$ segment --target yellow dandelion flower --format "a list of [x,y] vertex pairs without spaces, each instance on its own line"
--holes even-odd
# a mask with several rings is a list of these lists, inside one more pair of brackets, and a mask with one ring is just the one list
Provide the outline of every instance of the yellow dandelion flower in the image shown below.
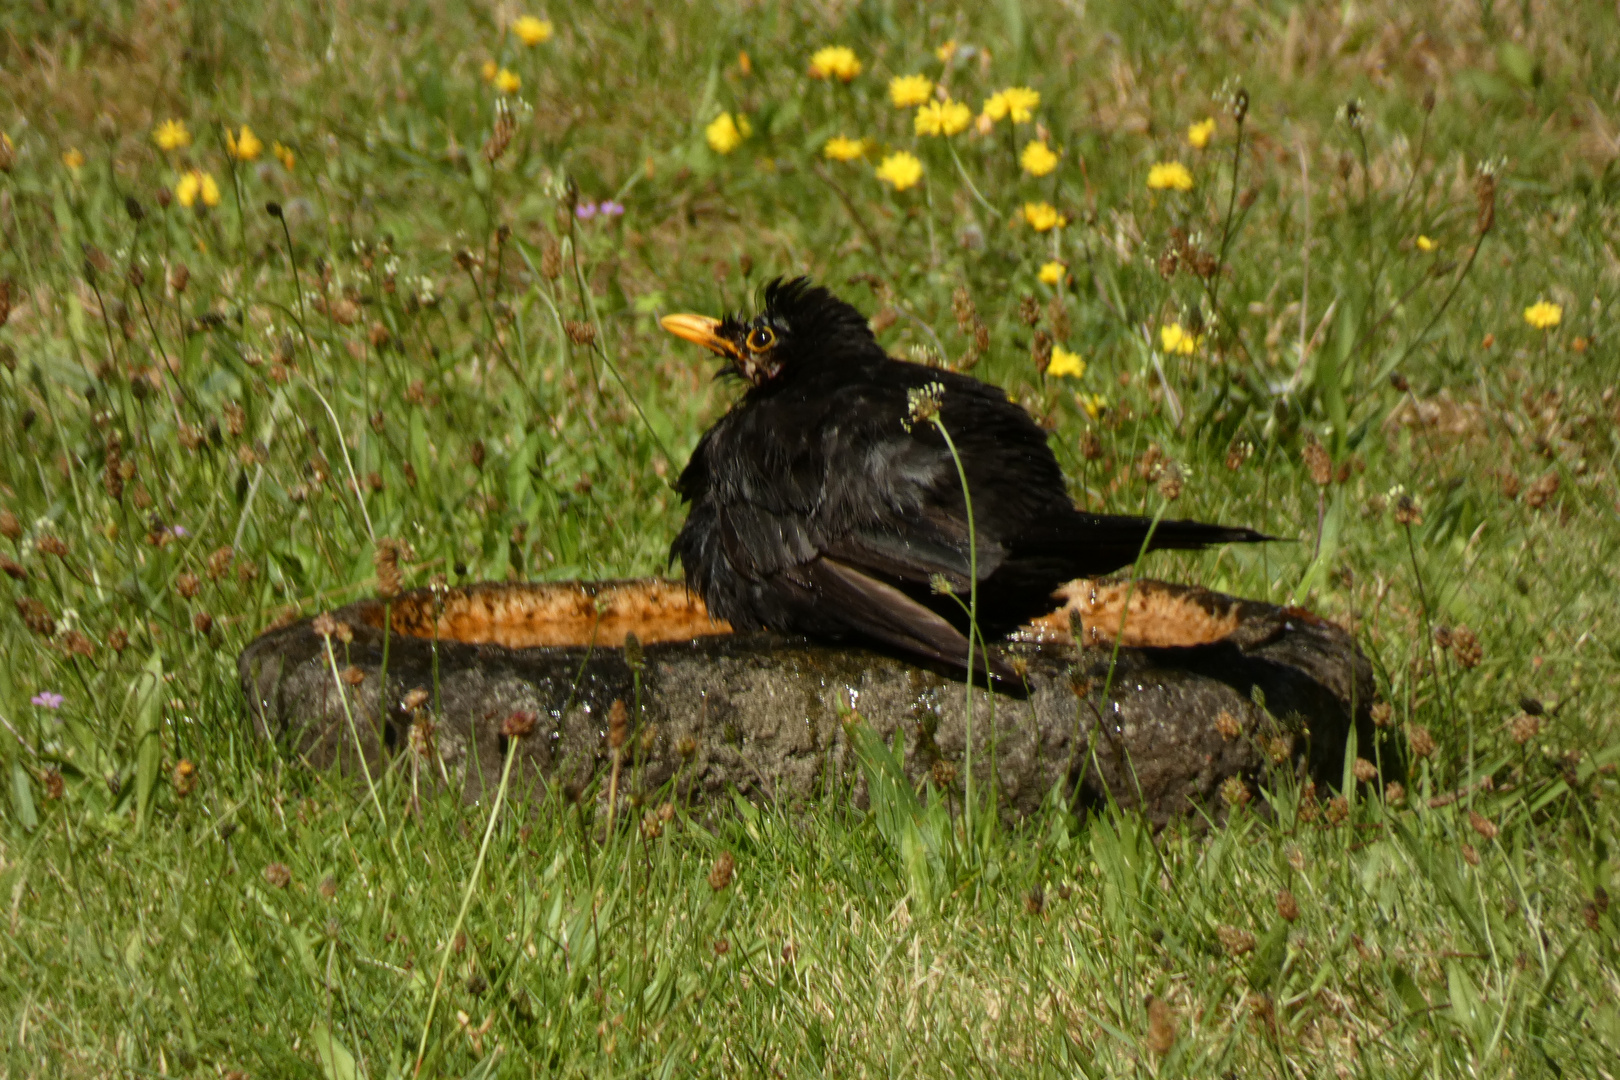
[[226,130],[227,151],[231,157],[241,161],[248,162],[256,160],[263,151],[264,145],[247,125],[242,125],[239,134]]
[[744,134],[734,117],[728,112],[723,112],[707,125],[705,133],[708,144],[717,154],[728,155],[734,151],[744,139]]
[[816,51],[812,56],[809,73],[812,78],[823,79],[833,77],[847,83],[860,74],[863,66],[853,50],[845,46],[826,46]]
[[1193,149],[1204,149],[1209,143],[1216,130],[1216,120],[1212,117],[1188,126],[1186,137],[1187,142]]
[[493,82],[499,70],[499,67],[494,59],[486,59],[481,66],[480,73],[484,81],[489,82]]
[[1040,99],[1039,93],[1027,87],[1010,87],[993,94],[983,105],[983,114],[991,120],[997,122],[1003,119],[1009,119],[1016,124],[1026,123],[1033,119],[1033,110],[1039,105]]
[[1044,142],[1038,140],[1027,143],[1020,157],[1020,163],[1024,171],[1035,177],[1047,176],[1056,168],[1059,158]]
[[915,185],[922,177],[923,169],[920,161],[910,153],[902,151],[886,156],[880,163],[876,171],[878,179],[891,184],[896,191],[904,191]]
[[1419,251],[1426,253],[1432,252],[1437,246],[1433,240],[1425,235],[1419,235],[1416,239],[1415,244]]
[[965,104],[950,100],[942,102],[932,101],[922,106],[917,113],[914,124],[915,134],[922,136],[952,136],[966,129],[972,120],[972,112]]
[[61,158],[63,165],[75,174],[82,168],[86,160],[82,152],[75,148],[70,148],[62,154]]
[[512,26],[513,32],[525,46],[532,47],[550,40],[554,34],[554,27],[551,22],[531,15],[526,15],[517,19]]
[[1066,272],[1066,267],[1062,262],[1050,261],[1041,266],[1038,273],[1039,282],[1049,285],[1057,285],[1062,281]]
[[836,161],[847,162],[862,156],[864,152],[864,144],[862,140],[854,139],[839,135],[828,140],[824,146],[823,153],[826,158]]
[[1191,355],[1203,342],[1203,336],[1190,333],[1178,323],[1170,323],[1161,327],[1161,343],[1164,353],[1171,354]]
[[191,146],[192,137],[184,122],[178,119],[169,119],[160,124],[153,132],[154,141],[162,150],[171,151]]
[[918,106],[927,102],[933,89],[933,82],[927,75],[917,74],[896,77],[890,80],[889,95],[892,103],[898,108],[909,108]]
[[948,64],[955,57],[958,47],[957,42],[953,39],[949,39],[936,48],[935,53],[936,56],[942,64]]
[[174,190],[176,201],[184,208],[191,208],[196,202],[200,193],[202,184],[202,174],[192,169],[182,174],[177,182]]
[[1049,203],[1043,202],[1026,202],[1022,209],[1022,217],[1036,232],[1044,232],[1067,225],[1067,218],[1061,214]]
[[1148,188],[1152,190],[1172,189],[1182,191],[1192,190],[1194,183],[1191,173],[1184,165],[1178,162],[1169,162],[1154,164],[1150,169],[1147,181]]
[[1053,377],[1070,377],[1078,379],[1084,376],[1087,366],[1083,358],[1059,345],[1054,348],[1050,362],[1046,370],[1046,374]]
[[280,142],[274,142],[272,148],[272,153],[288,173],[293,170],[296,158],[292,150]]
[[512,95],[517,93],[521,86],[521,77],[507,68],[500,68],[492,80],[493,87],[502,95]]
[[200,183],[200,197],[204,205],[211,208],[219,205],[221,198],[221,191],[214,177],[208,173],[202,173]]
[[1109,406],[1106,396],[1100,393],[1085,394],[1077,393],[1075,397],[1076,404],[1085,411],[1088,417],[1094,420]]
[[1560,305],[1542,300],[1525,309],[1523,315],[1525,322],[1535,329],[1547,330],[1557,326],[1561,323],[1562,309]]

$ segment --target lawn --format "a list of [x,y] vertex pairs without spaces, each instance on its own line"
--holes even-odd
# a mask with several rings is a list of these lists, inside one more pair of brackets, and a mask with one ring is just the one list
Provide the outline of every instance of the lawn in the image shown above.
[[[0,1071],[9,1076],[985,1075],[1614,1076],[1620,1073],[1615,827],[1620,806],[1620,338],[1609,321],[1620,293],[1620,26],[1614,5],[1576,0],[1326,4],[1001,0],[997,4],[673,2],[557,5],[19,0],[0,34],[0,651]],[[414,798],[406,754],[374,780],[315,772],[250,733],[234,657],[260,631],[367,595],[397,555],[407,585],[659,575],[685,511],[670,486],[698,437],[738,393],[707,356],[657,329],[662,313],[748,310],[769,278],[805,273],[862,307],[890,352],[995,381],[1041,421],[1083,507],[1250,524],[1288,542],[1144,560],[1140,572],[1319,611],[1353,631],[1378,673],[1377,719],[1407,759],[1405,782],[1229,788],[1230,818],[1151,831],[1126,811],[1077,815],[1056,796],[1030,821],[976,831],[945,870],[918,868],[891,819],[830,795],[810,808],[675,805],[649,790],[612,830],[594,792]]]

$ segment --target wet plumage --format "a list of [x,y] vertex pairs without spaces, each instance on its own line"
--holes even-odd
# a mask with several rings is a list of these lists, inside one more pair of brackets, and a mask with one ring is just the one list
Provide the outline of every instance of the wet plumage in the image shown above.
[[[1074,508],[1044,431],[1000,389],[967,376],[887,357],[858,310],[801,278],[767,286],[764,311],[752,321],[672,316],[665,327],[718,353],[751,385],[740,401],[703,436],[676,484],[691,511],[670,552],[713,614],[741,629],[768,629],[826,640],[863,639],[958,667],[966,663],[971,558],[967,511],[957,466],[942,435],[932,423],[912,421],[912,399],[932,390],[966,473],[976,531],[979,627],[991,642],[1053,607],[1052,591],[1072,578],[1105,574],[1135,561],[1148,535],[1149,519],[1084,513]],[[1212,544],[1265,539],[1251,530],[1180,521],[1161,521],[1147,550],[1201,548]],[[1010,678],[1010,668],[992,658],[991,673]]]

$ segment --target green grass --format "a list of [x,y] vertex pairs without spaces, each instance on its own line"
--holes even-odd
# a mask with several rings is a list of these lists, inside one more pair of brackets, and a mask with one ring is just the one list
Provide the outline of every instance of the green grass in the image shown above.
[[[1620,38],[1613,7],[1593,3],[1312,6],[1089,3],[556,6],[554,39],[526,50],[490,8],[420,3],[214,5],[68,0],[19,7],[0,46],[0,120],[14,159],[0,179],[0,267],[12,304],[0,337],[0,508],[15,518],[0,626],[0,1022],[7,1075],[410,1076],[426,1029],[426,1075],[703,1074],[1615,1075],[1620,1051],[1614,888],[1620,658],[1615,604],[1620,536],[1615,124]],[[990,344],[977,368],[1041,417],[1084,505],[1245,523],[1299,542],[1201,557],[1154,555],[1143,572],[1309,607],[1351,626],[1374,663],[1391,725],[1421,748],[1402,796],[1351,782],[1342,805],[1266,789],[1224,828],[1147,832],[1127,815],[1075,818],[1057,803],[1022,829],[961,837],[939,810],[892,783],[867,815],[832,794],[799,817],[768,807],[679,808],[655,838],[635,826],[664,796],[650,791],[610,836],[587,805],[507,804],[473,877],[492,807],[412,795],[400,767],[376,780],[314,774],[251,737],[234,677],[235,652],[275,619],[331,607],[374,587],[374,538],[408,543],[409,582],[657,574],[683,511],[667,483],[734,392],[701,356],[656,329],[658,313],[743,308],[769,275],[811,272],[875,315],[892,352],[960,362],[974,341],[952,295],[970,297]],[[921,140],[885,94],[892,75],[943,72],[933,50],[948,38],[977,50],[951,61],[950,91],[974,108],[1001,86],[1031,85],[1060,167],[1032,180],[1016,164],[1034,124]],[[482,155],[496,117],[486,58],[521,76],[516,133],[492,166]],[[826,42],[852,45],[866,68],[850,85],[808,79],[809,53]],[[188,166],[215,176],[221,204],[203,213],[158,202]],[[1032,359],[1036,330],[1086,359],[1081,378],[1043,378]],[[922,159],[923,183],[890,192],[872,167],[896,149]],[[724,157],[703,136],[720,111],[746,115],[752,135]],[[1045,235],[1008,224],[1025,202],[1046,200],[1072,220]],[[1149,192],[1149,165],[1177,159],[1193,172],[1192,192]],[[820,147],[835,133],[873,139],[870,161],[825,162]],[[267,148],[232,170],[223,132],[247,122]],[[194,145],[165,153],[150,135],[168,117],[186,120]],[[1434,633],[1465,625],[1484,655],[1468,667]],[[626,206],[618,219],[572,217],[573,193]],[[1191,356],[1157,349],[1170,322],[1205,338]],[[1539,298],[1562,305],[1561,325],[1538,331],[1521,314]],[[1480,165],[1495,175],[1494,218],[1481,236]],[[1185,145],[1188,124],[1219,117],[1207,150]],[[722,851],[736,860],[724,889],[709,884]],[[1312,482],[1313,441],[1338,475]],[[1420,521],[1395,520],[1401,492],[1416,498]],[[1056,288],[1036,276],[1054,258],[1069,268]],[[1094,420],[1076,394],[1107,397]]]

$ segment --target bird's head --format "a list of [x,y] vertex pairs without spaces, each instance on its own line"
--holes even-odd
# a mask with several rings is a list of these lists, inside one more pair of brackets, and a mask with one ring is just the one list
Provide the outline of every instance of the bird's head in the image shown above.
[[857,357],[867,352],[883,355],[864,317],[854,307],[803,277],[790,280],[775,279],[764,288],[764,309],[750,320],[734,314],[721,319],[684,313],[663,317],[661,327],[681,338],[702,345],[729,361],[723,372],[739,375],[757,388],[807,363]]

